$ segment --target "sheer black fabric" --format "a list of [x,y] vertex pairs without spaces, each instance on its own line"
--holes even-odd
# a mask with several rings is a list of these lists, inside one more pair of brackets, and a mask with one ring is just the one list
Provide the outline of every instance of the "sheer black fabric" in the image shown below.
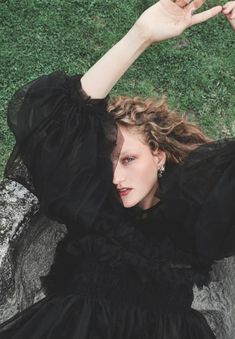
[[203,257],[203,260],[212,260],[219,259],[235,254],[235,247],[234,243],[235,235],[235,212],[233,207],[235,195],[235,140],[231,138],[217,141],[200,147],[197,150],[193,151],[182,166],[178,166],[164,179],[158,193],[159,196],[164,203],[165,216],[168,218],[168,225],[171,225],[171,231],[174,239],[178,241],[181,247],[184,247]]
[[[233,207],[235,192],[235,140],[224,140],[205,145],[192,152],[183,165],[168,167],[156,193],[160,198],[160,202],[148,210],[142,211],[137,207],[126,209],[121,206],[113,191],[110,155],[116,138],[116,131],[114,121],[106,109],[107,99],[101,100],[90,99],[82,90],[79,76],[69,77],[62,73],[56,73],[37,79],[16,93],[8,108],[8,122],[16,138],[16,146],[6,168],[5,175],[10,175],[11,169],[20,159],[25,165],[31,181],[30,189],[38,196],[42,210],[49,217],[67,225],[69,234],[58,246],[54,263],[49,274],[41,279],[49,296],[0,326],[0,339],[106,338],[165,339],[210,339],[215,337],[201,314],[191,308],[193,297],[192,288],[194,284],[201,286],[208,282],[211,265],[214,260],[234,254],[235,218]],[[18,175],[15,179],[21,182],[26,182],[25,178]]]
[[[39,198],[43,211],[51,218],[63,223],[72,225],[77,223],[79,218],[80,230],[90,228],[109,190],[112,181],[110,160],[107,156],[115,138],[114,124],[106,113],[106,100],[92,100],[82,91],[79,76],[69,77],[62,73],[55,73],[49,76],[43,76],[22,88],[13,96],[8,109],[8,123],[16,138],[16,149],[31,175],[36,194]],[[6,177],[14,159],[10,158],[6,171]],[[12,155],[16,158],[16,150]],[[109,137],[114,137],[112,142]]]

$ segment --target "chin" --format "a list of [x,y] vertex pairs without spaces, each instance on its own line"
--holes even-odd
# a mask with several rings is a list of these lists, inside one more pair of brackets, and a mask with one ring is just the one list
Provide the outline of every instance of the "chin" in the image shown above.
[[124,205],[123,203],[124,208],[130,208],[136,205]]
[[131,201],[133,202],[129,201],[122,201],[122,203],[125,209],[126,208],[130,208],[135,206],[139,203],[137,202],[135,202]]

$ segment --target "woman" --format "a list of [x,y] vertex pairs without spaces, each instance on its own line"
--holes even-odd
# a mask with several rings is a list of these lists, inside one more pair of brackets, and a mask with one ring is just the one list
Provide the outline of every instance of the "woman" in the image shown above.
[[[224,10],[219,6],[199,14],[192,15],[203,3],[199,0],[187,3],[183,0],[173,4],[170,0],[162,0],[144,12],[124,38],[120,41],[83,76],[68,77],[61,73],[41,77],[17,92],[9,105],[8,122],[16,137],[16,147],[8,163],[5,174],[19,155],[30,173],[34,190],[40,201],[41,208],[47,216],[67,225],[68,235],[58,247],[56,258],[50,273],[43,281],[48,293],[47,297],[2,325],[0,329],[0,339],[105,338],[129,338],[204,339],[215,338],[206,321],[200,313],[191,309],[193,283],[201,285],[207,282],[209,269],[214,260],[234,253],[234,246],[229,235],[234,235],[232,202],[235,190],[234,166],[235,141],[211,142],[195,127],[171,113],[165,103],[144,102],[123,97],[109,104],[110,115],[107,111],[107,95],[116,82],[140,54],[151,44],[180,34],[185,28],[211,18],[223,10],[233,25],[234,3],[226,5]],[[159,115],[163,118],[163,125],[159,125],[159,139],[155,139],[155,134]]]

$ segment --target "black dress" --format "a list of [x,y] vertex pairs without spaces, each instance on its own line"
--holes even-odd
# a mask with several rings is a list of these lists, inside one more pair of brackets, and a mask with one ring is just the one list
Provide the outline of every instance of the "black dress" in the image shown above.
[[99,100],[90,99],[81,88],[79,76],[70,77],[58,72],[35,80],[16,93],[10,103],[8,111],[8,122],[16,137],[16,146],[6,169],[6,173],[19,156],[26,165],[32,180],[31,190],[38,196],[42,211],[49,217],[67,225],[68,235],[58,246],[55,260],[50,272],[42,281],[47,291],[47,297],[4,323],[0,327],[0,339],[188,339],[210,339],[215,338],[204,317],[191,307],[193,296],[192,288],[194,284],[201,286],[208,283],[210,267],[215,260],[234,254],[235,250],[235,140],[224,140],[201,146],[190,154],[183,165],[168,166],[161,180],[157,194],[161,202],[144,212],[137,207],[126,209],[119,203],[112,186],[112,170],[110,155],[116,136],[115,126],[111,115],[106,111],[107,99]]

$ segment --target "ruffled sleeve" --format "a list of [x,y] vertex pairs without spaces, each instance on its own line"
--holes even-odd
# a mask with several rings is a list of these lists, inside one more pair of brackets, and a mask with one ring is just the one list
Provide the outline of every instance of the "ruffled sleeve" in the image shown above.
[[169,171],[165,178],[163,178],[157,195],[162,199],[161,212],[164,216],[166,223],[173,240],[177,243],[178,246],[195,255],[203,261],[208,262],[230,256],[235,254],[235,140],[231,138],[210,143],[206,145],[200,146],[197,150],[193,151],[182,166],[177,166]]
[[41,209],[50,218],[64,224],[76,227],[80,225],[79,232],[87,232],[94,222],[111,188],[112,178],[112,169],[110,155],[116,136],[115,126],[111,115],[106,111],[107,99],[92,99],[81,89],[80,76],[68,76],[61,72],[57,72],[52,74],[40,77],[18,90],[9,103],[7,114],[8,123],[15,136],[16,144],[5,170],[5,176],[7,177],[15,163],[20,159],[26,167],[31,181],[31,189],[39,199]]

